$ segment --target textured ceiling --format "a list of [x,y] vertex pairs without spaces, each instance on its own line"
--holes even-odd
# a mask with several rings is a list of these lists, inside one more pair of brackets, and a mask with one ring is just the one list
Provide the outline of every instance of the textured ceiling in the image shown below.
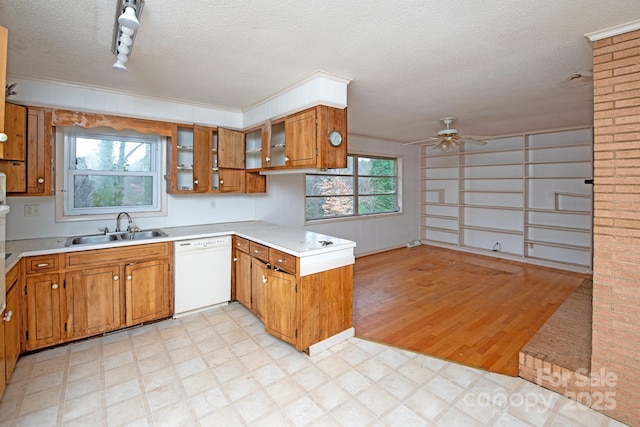
[[587,75],[592,71],[591,48],[584,34],[637,20],[640,15],[640,0],[540,0],[534,1],[490,0],[339,1],[262,0],[181,1],[147,0],[126,74],[111,70],[115,58],[111,51],[116,1],[26,0],[0,0],[0,24],[9,30],[8,77],[61,81],[233,109],[244,109],[319,70],[353,79],[348,88],[349,133],[407,142],[426,138],[441,129],[440,117],[458,116],[455,126],[464,134],[495,135],[592,125],[592,84],[589,78],[570,79],[577,73]]

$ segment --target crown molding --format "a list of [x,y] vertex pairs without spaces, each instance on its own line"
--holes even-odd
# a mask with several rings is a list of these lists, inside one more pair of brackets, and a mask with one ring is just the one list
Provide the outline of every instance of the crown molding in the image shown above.
[[592,43],[596,41],[615,36],[630,32],[637,30],[640,30],[640,20],[636,20],[628,23],[622,24],[605,29],[592,32],[585,34],[585,37]]

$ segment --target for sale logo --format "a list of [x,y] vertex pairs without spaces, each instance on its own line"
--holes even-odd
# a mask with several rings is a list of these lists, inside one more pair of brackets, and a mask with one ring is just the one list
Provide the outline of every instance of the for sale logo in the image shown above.
[[[537,385],[548,384],[552,387],[569,390],[563,394],[572,400],[565,405],[565,409],[579,409],[576,402],[599,411],[610,410],[615,409],[617,403],[615,398],[616,394],[614,391],[600,391],[597,389],[606,389],[610,390],[616,387],[618,383],[618,376],[613,372],[608,372],[603,367],[599,371],[589,372],[587,369],[581,368],[574,373],[566,371],[564,373],[556,372],[549,372],[542,369],[537,369]],[[584,391],[570,391],[578,389]]]

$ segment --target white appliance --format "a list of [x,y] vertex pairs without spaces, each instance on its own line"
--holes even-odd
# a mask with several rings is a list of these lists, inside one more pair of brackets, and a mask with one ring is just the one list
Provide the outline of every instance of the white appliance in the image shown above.
[[175,291],[174,318],[204,310],[216,305],[229,302],[231,298],[231,236],[221,236],[216,237],[179,241],[175,241]]
[[6,307],[6,295],[5,270],[5,218],[7,213],[8,215],[10,208],[4,204],[0,204],[0,271],[3,274],[0,274],[0,313],[1,315]]

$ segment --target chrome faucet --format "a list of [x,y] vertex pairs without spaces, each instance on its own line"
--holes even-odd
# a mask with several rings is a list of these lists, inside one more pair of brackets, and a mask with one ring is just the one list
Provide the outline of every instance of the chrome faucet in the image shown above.
[[130,216],[127,212],[122,212],[118,214],[117,219],[115,232],[118,232],[122,231],[120,227],[120,221],[122,216],[125,215],[128,219],[128,223],[127,230],[130,230],[132,222],[132,220]]

